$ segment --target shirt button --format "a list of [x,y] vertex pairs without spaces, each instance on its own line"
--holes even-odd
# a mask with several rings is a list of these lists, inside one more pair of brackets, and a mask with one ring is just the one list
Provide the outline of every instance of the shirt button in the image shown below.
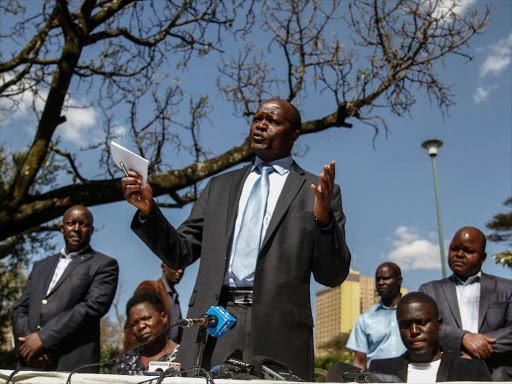
[[45,299],[43,299],[42,302],[42,304],[47,304],[48,301]]

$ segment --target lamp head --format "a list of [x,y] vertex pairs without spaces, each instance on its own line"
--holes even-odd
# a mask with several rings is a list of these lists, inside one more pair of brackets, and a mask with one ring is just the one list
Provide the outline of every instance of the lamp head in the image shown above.
[[443,144],[442,140],[432,139],[426,141],[422,143],[422,147],[426,149],[427,149],[429,156],[433,157],[437,155],[438,151],[438,147],[439,149]]

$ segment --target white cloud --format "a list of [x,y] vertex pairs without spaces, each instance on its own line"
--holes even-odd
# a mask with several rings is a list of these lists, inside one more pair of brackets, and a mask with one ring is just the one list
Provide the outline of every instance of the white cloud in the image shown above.
[[[78,146],[82,146],[90,142],[91,135],[90,134],[89,129],[95,127],[97,119],[97,114],[94,108],[89,107],[87,108],[69,108],[61,113],[66,117],[66,122],[60,125],[56,130],[56,134],[61,136],[63,140],[76,144]],[[72,100],[71,100],[74,106],[78,104]]]
[[436,3],[437,6],[433,13],[434,18],[440,19],[451,18],[452,14],[459,15],[463,13],[471,6],[477,1],[475,0],[441,0],[441,1],[433,3],[432,2],[428,3],[429,7]]
[[439,245],[427,239],[433,237],[428,234],[425,239],[415,228],[404,226],[399,226],[394,232],[393,249],[385,255],[385,259],[392,261],[399,265],[402,270],[417,269],[429,270],[430,269],[440,269],[441,265],[440,260]]
[[480,74],[483,77],[489,75],[496,76],[501,74],[512,62],[512,32],[510,32],[508,36],[498,41],[498,42],[487,49],[491,52],[486,58],[483,63],[481,67]]
[[473,95],[474,102],[478,104],[488,99],[492,92],[498,88],[496,85],[492,85],[487,87],[483,86],[478,86],[475,91]]
[[[44,89],[38,89],[38,94],[36,98],[31,91],[26,91],[9,99],[5,98],[0,99],[0,114],[5,125],[14,127],[23,126],[28,134],[35,134],[37,125],[36,116],[33,111],[33,107],[40,114],[44,108],[45,103],[48,95],[48,90]],[[63,141],[81,146],[89,144],[93,140],[90,130],[97,125],[98,114],[93,107],[86,107],[87,104],[71,98],[67,98],[64,109],[62,113],[66,118],[66,122],[57,127],[56,134],[60,136]],[[8,81],[12,78],[12,74],[3,74],[0,78],[0,83],[4,83]],[[11,91],[22,90],[27,84],[20,83],[10,88]]]

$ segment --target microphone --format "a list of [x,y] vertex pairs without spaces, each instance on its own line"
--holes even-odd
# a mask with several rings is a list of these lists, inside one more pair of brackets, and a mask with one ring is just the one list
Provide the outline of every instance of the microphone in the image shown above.
[[362,383],[400,383],[402,382],[397,376],[375,372],[364,372],[359,368],[347,363],[341,362],[336,362],[329,370],[326,378],[326,382],[343,383],[353,382]]
[[208,332],[214,337],[222,337],[236,322],[235,318],[221,306],[212,306],[207,312],[207,313],[196,319],[190,318],[183,319],[178,321],[177,325],[181,327],[193,327],[206,328]]
[[286,364],[266,356],[257,355],[253,357],[252,363],[254,367],[254,375],[265,380],[280,381],[285,381],[304,382],[305,380],[293,374]]
[[182,319],[177,322],[177,325],[181,327],[192,327],[207,328],[211,328],[216,327],[218,323],[218,319],[214,316],[205,314],[200,317],[201,318],[196,319],[190,318]]

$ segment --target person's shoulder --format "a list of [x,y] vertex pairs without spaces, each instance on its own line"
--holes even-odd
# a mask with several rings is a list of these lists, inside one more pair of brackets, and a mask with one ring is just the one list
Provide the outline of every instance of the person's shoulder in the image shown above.
[[58,252],[50,256],[48,256],[42,259],[35,262],[34,263],[32,269],[43,266],[49,263],[51,263],[57,258],[60,256],[60,253]]
[[118,264],[117,260],[116,259],[105,254],[101,252],[95,250],[91,248],[87,253],[93,256],[94,261],[98,263],[105,264],[111,264],[113,263]]
[[362,313],[359,317],[360,318],[364,319],[372,316],[376,312],[380,305],[381,304],[377,303]]
[[460,381],[492,381],[492,378],[490,374],[486,364],[483,360],[477,359],[467,359],[459,357],[456,357],[453,361],[450,368],[451,374],[455,380]]
[[498,285],[507,287],[508,288],[512,289],[512,279],[509,279],[501,277],[494,275],[490,275],[482,272],[482,277],[484,277],[490,279],[495,280]]
[[444,279],[437,280],[433,280],[420,285],[419,290],[422,291],[432,289],[446,283],[450,282],[450,279],[448,278],[442,278]]

